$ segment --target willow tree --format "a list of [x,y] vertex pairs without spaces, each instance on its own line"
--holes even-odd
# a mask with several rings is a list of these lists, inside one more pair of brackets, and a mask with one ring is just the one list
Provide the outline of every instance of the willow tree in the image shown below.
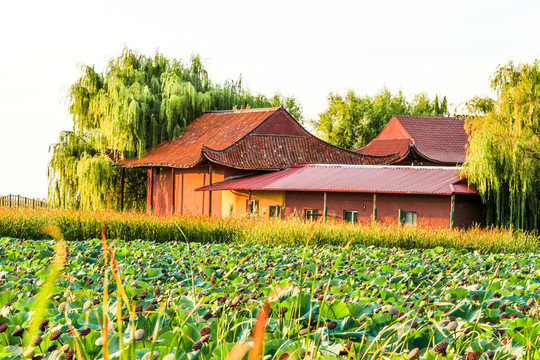
[[[65,207],[88,209],[119,208],[120,169],[114,167],[103,151],[107,148],[120,158],[141,157],[150,148],[165,140],[173,139],[184,132],[189,122],[208,110],[232,109],[233,105],[259,107],[276,106],[283,103],[297,119],[302,120],[301,108],[295,99],[284,97],[278,94],[271,98],[249,92],[242,83],[241,79],[220,84],[213,84],[199,57],[195,55],[186,63],[179,60],[171,60],[158,53],[152,58],[126,48],[119,57],[110,60],[104,72],[100,73],[90,66],[81,66],[81,76],[68,90],[69,111],[73,121],[73,130],[61,132],[57,143],[50,146],[51,159],[49,163],[49,197]],[[143,209],[146,196],[146,174],[143,170],[131,169],[126,172],[125,207],[136,209]]]
[[359,96],[353,91],[349,91],[344,95],[332,93],[328,95],[328,107],[324,112],[320,113],[318,119],[312,122],[312,125],[319,136],[326,141],[345,148],[352,149],[362,147],[377,136],[394,114],[409,115],[421,115],[442,116],[448,114],[447,103],[445,96],[441,101],[437,95],[432,101],[425,93],[417,94],[412,101],[408,101],[400,90],[394,95],[388,88],[384,88],[374,96]]
[[531,230],[540,230],[540,63],[537,59],[534,63],[516,65],[511,62],[498,67],[491,80],[491,86],[497,95],[497,99],[475,98],[468,103],[471,112],[477,116],[468,117],[466,124],[470,137],[470,144],[465,165],[469,179],[480,192],[485,203],[487,222],[493,224]]

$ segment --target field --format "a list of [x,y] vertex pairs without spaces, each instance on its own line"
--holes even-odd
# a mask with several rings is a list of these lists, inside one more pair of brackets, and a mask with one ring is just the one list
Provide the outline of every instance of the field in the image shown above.
[[[319,359],[479,359],[540,359],[540,323],[538,310],[540,263],[537,254],[496,254],[483,251],[449,250],[438,247],[426,250],[367,247],[355,244],[349,246],[317,245],[290,246],[274,244],[215,244],[203,243],[87,240],[78,242],[20,240],[7,237],[0,239],[0,358],[68,359],[149,359],[153,349],[156,359]],[[50,230],[53,236],[60,239],[58,231]]]

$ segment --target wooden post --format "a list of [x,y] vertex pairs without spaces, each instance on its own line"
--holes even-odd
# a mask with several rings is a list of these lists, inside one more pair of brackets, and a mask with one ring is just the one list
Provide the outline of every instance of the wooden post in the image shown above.
[[150,214],[154,213],[153,212],[153,208],[154,192],[154,181],[155,177],[154,172],[155,174],[155,169],[153,168],[151,168],[150,175],[151,180],[150,199]]
[[451,192],[451,197],[450,216],[450,229],[452,229],[454,228],[454,224],[455,200],[455,188],[453,184],[451,184],[449,185]]
[[[209,212],[208,216],[211,217],[212,213],[212,191],[210,191],[208,192],[209,196]],[[209,166],[209,184],[211,187],[213,183],[212,180],[213,165],[211,163]]]
[[120,211],[123,211],[124,209],[124,196],[125,178],[125,169],[126,168],[122,167],[121,176],[120,203]]
[[375,192],[373,195],[373,221],[377,221],[377,195]]
[[20,195],[17,195],[17,208],[21,207],[20,206]]
[[252,213],[251,202],[252,196],[252,192],[253,191],[249,190],[248,195],[248,217],[251,217]]
[[172,187],[172,194],[171,209],[171,213],[174,214],[175,212],[175,196],[176,198],[175,189],[175,168],[171,168],[172,180],[171,179]]
[[323,205],[323,217],[325,223],[327,220],[327,192],[324,192]]
[[181,200],[180,207],[181,205],[180,214],[183,215],[184,205],[184,172],[182,172],[181,175],[181,197],[180,202]]
[[450,229],[453,229],[454,227],[455,206],[455,194],[452,194],[451,197],[451,201],[450,218]]

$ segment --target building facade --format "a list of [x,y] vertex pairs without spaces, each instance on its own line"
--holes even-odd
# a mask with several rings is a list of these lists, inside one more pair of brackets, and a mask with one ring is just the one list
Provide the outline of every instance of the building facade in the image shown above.
[[207,112],[189,124],[185,133],[173,140],[164,142],[147,152],[146,156],[136,159],[121,160],[108,153],[117,166],[148,168],[147,213],[166,214],[220,216],[230,214],[231,207],[237,211],[239,201],[223,201],[224,197],[230,199],[234,194],[194,191],[198,188],[211,185],[231,178],[278,171],[295,165],[316,163],[333,164],[389,164],[396,156],[370,156],[343,149],[325,142],[315,137],[307,131],[282,107],[277,108],[247,109]]
[[370,166],[324,165],[303,165],[277,172],[230,180],[197,189],[200,192],[227,192],[234,195],[223,199],[222,207],[231,209],[227,216],[250,216],[284,218],[297,217],[311,221],[343,221],[355,223],[364,223],[374,221],[386,223],[405,223],[438,227],[454,227],[467,228],[476,224],[483,225],[482,205],[478,193],[467,185],[460,177],[461,168],[437,167]]

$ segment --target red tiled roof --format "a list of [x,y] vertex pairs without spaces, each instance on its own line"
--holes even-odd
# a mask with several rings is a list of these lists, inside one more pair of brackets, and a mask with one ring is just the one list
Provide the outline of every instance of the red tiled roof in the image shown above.
[[173,140],[164,142],[152,149],[142,158],[117,161],[121,166],[129,167],[166,166],[184,168],[193,167],[203,159],[202,150],[204,146],[215,149],[223,149],[233,144],[267,120],[281,108],[264,108],[262,109],[236,110],[226,111],[208,112],[199,117],[189,124],[185,133]]
[[462,168],[440,167],[383,166],[363,165],[302,165],[281,171],[226,181],[197,189],[201,191],[236,190],[270,190],[346,192],[391,193],[442,195],[460,194],[469,195],[478,195],[475,190],[462,183],[459,175]]
[[[109,151],[105,153],[120,166],[129,167],[147,167],[158,166],[184,168],[191,168],[206,159],[216,163],[239,169],[260,170],[277,170],[299,164],[316,163],[375,164],[387,164],[394,160],[395,156],[385,157],[366,156],[334,146],[314,137],[305,130],[282,108],[257,109],[224,111],[206,113],[192,122],[183,134],[174,140],[161,143],[141,158],[120,161],[115,159]],[[283,122],[283,118],[291,120],[288,125]],[[280,112],[284,112],[279,116],[273,117]],[[280,133],[265,133],[274,131]],[[256,133],[261,131],[265,134]]]
[[394,160],[396,156],[380,157],[364,156],[351,151],[340,148],[325,142],[313,136],[270,135],[250,134],[238,142],[223,150],[214,150],[207,147],[203,148],[204,156],[213,162],[235,168],[242,169],[278,170],[297,165],[318,163],[323,164],[387,164]]
[[[408,135],[410,136],[409,143],[415,147],[415,151],[421,156],[434,162],[446,164],[457,164],[465,162],[466,149],[468,142],[468,136],[464,129],[464,120],[457,117],[442,117],[420,116],[394,115],[394,117],[400,124]],[[386,155],[398,152],[403,158],[406,154],[401,155],[406,141],[402,136],[398,139],[394,139],[386,135],[384,129],[374,140],[364,147],[355,151],[363,154],[367,154],[377,156]],[[392,145],[392,140],[396,143]]]
[[432,117],[396,115],[401,124],[411,136],[418,152],[430,159],[441,162],[452,163],[462,163],[465,161],[466,149],[468,142],[468,136],[464,128],[464,121],[455,117]]
[[409,152],[412,141],[410,138],[394,139],[378,139],[376,138],[367,145],[361,148],[353,151],[361,154],[375,156],[382,156],[392,154],[397,154],[399,159],[403,158]]

